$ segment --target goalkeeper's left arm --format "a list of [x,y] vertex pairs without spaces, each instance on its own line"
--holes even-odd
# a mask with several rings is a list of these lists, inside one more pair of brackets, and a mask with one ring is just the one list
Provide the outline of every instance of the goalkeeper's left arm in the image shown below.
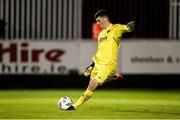
[[133,21],[129,22],[127,24],[121,25],[120,26],[118,30],[117,29],[117,33],[121,32],[119,33],[132,32],[134,30],[134,26],[135,22]]
[[132,21],[126,24],[126,25],[128,29],[127,32],[131,32],[135,29],[134,28],[135,21]]

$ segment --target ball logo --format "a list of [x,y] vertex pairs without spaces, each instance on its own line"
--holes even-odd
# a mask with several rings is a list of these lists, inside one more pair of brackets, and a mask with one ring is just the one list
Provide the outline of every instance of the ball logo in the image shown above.
[[6,55],[8,55],[9,62],[12,63],[20,62],[24,63],[31,62],[36,63],[40,62],[40,56],[43,56],[45,60],[49,61],[50,62],[60,62],[60,57],[66,52],[63,50],[58,48],[48,49],[49,50],[42,48],[34,48],[32,45],[30,49],[29,43],[25,42],[21,42],[23,43],[9,43],[9,46],[3,46],[2,42],[1,44],[0,42],[0,63],[4,62],[3,61],[3,57]]

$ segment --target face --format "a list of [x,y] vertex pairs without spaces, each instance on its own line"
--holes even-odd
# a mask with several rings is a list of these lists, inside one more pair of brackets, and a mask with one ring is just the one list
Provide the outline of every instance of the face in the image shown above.
[[101,28],[105,29],[107,27],[108,23],[108,19],[109,18],[105,17],[98,16],[96,19],[97,24],[99,24]]

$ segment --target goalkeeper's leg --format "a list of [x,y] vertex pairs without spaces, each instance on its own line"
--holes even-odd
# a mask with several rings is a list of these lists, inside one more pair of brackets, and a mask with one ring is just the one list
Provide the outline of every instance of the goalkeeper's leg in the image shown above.
[[118,72],[114,73],[109,76],[108,77],[104,83],[104,84],[110,81],[119,80],[123,78],[121,72]]
[[122,77],[122,73],[121,72],[117,72],[115,73],[114,73],[108,77],[106,81],[117,80],[124,78]]
[[100,85],[99,81],[98,81],[95,79],[92,80],[91,79],[87,89],[75,104],[74,103],[75,108],[77,108],[85,102],[90,99],[92,95],[94,90]]
[[[90,99],[92,95],[94,90],[100,85],[103,83],[101,83],[95,78],[92,80],[91,79],[87,89],[75,104],[74,103],[75,108],[77,108],[85,102]],[[112,80],[119,79],[121,76],[121,74],[117,72],[117,73],[113,75],[113,77],[108,80]]]
[[85,102],[90,99],[92,95],[94,90],[99,86],[102,85],[107,78],[109,74],[111,71],[108,71],[110,70],[106,66],[102,66],[100,70],[100,67],[98,72],[96,67],[97,66],[95,66],[92,71],[91,74],[90,80],[91,79],[89,84],[86,90],[76,103],[74,104],[75,108],[77,108]]

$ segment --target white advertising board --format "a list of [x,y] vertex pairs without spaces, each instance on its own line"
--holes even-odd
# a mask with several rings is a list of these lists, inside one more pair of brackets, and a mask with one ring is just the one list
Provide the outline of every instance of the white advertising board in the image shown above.
[[0,44],[0,74],[68,74],[70,70],[78,70],[79,66],[79,52],[78,43],[76,42],[70,41],[72,42],[56,41],[27,41],[16,40],[14,41],[1,41]]
[[[91,40],[87,41],[79,41],[81,42],[73,41],[30,41],[16,40],[14,41],[0,41],[0,74],[69,74],[70,71],[79,71],[80,74],[82,74],[86,68],[92,61],[91,59],[93,55],[95,55],[97,48],[97,43]],[[123,40],[119,52],[118,62],[118,66],[117,70],[121,71],[125,74],[180,74],[180,42],[176,41],[163,41],[137,40],[129,41]]]
[[180,42],[176,41],[159,41],[151,40],[153,41],[148,40],[150,41],[123,41],[120,52],[119,56],[121,56],[119,58],[121,69],[123,73],[132,74],[180,74]]

